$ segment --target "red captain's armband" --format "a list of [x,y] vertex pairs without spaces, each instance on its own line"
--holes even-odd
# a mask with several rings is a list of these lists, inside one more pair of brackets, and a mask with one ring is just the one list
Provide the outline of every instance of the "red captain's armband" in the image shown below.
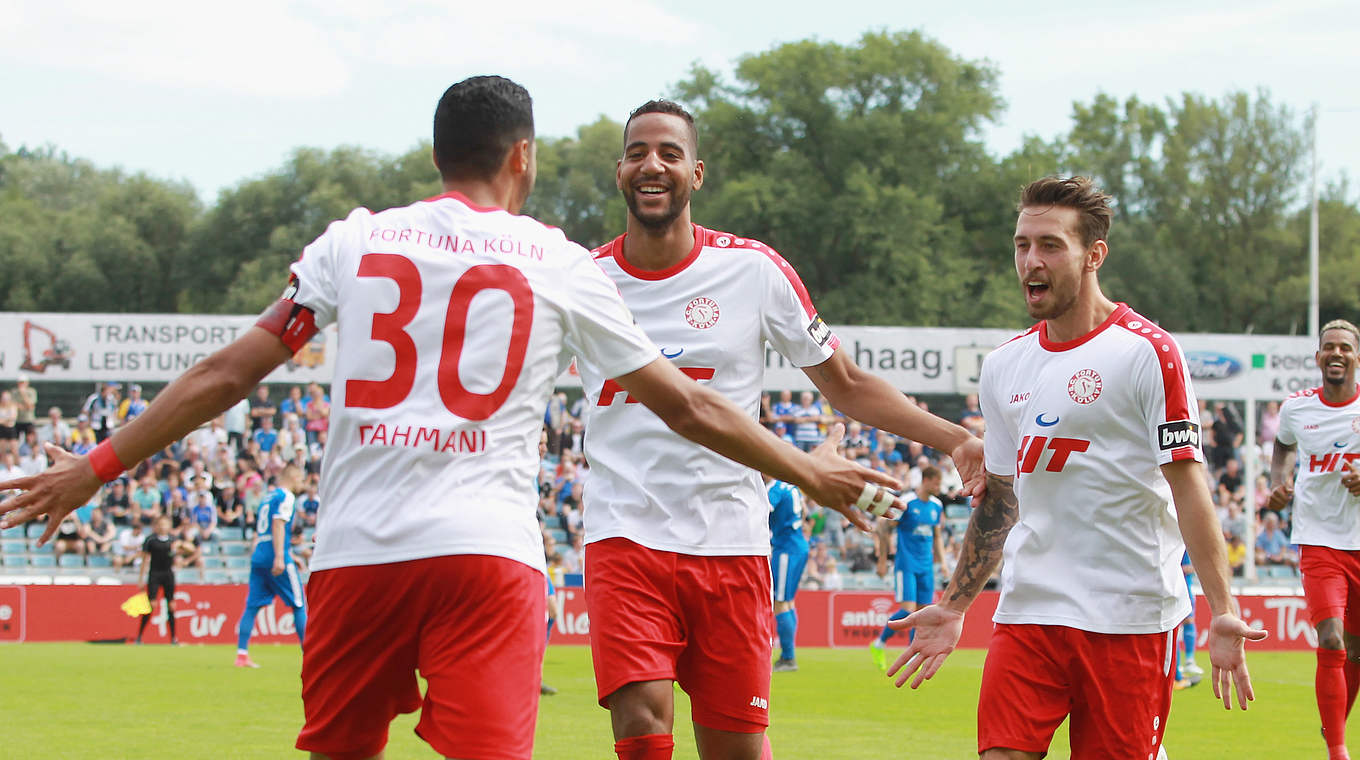
[[295,353],[301,349],[318,330],[315,324],[315,314],[310,308],[285,298],[278,301],[265,311],[256,322],[257,326],[279,337],[283,344]]

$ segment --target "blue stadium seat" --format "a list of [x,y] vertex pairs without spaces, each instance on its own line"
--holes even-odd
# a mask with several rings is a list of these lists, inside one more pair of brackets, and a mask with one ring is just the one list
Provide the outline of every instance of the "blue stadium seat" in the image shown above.
[[210,584],[226,584],[231,582],[230,574],[224,570],[216,569],[218,570],[206,570],[204,573],[204,582]]
[[7,554],[23,553],[27,551],[27,542],[23,540],[7,539],[0,542],[0,552]]
[[234,570],[249,570],[250,564],[250,558],[242,556],[232,556],[226,558],[226,568]]
[[25,538],[24,526],[13,526],[15,527],[6,528],[0,531],[0,537],[7,538]]
[[228,571],[228,582],[235,584],[243,584],[248,583],[250,575],[248,569],[244,570],[232,570]]
[[956,505],[949,505],[945,507],[945,516],[949,519],[957,519],[968,520],[971,514],[971,510],[968,506],[954,504]]
[[230,556],[241,556],[249,553],[249,547],[246,543],[237,541],[224,541],[221,546],[223,554]]
[[93,568],[111,568],[112,564],[111,559],[105,555],[100,554],[98,555],[91,555],[87,557],[87,566]]
[[28,558],[26,554],[8,554],[4,555],[0,555],[0,566],[8,568],[20,568],[28,566]]
[[65,554],[60,559],[59,565],[64,568],[81,567],[85,567],[85,558],[79,555],[71,554]]
[[42,553],[38,554],[31,554],[29,557],[29,563],[31,567],[50,568],[56,566],[56,561],[54,555],[47,553]]
[[226,560],[221,557],[217,557],[209,555],[204,555],[204,570],[214,570],[226,567]]

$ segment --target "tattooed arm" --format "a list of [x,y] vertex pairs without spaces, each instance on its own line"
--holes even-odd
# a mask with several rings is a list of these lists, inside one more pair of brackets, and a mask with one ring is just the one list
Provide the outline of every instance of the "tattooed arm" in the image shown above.
[[1006,538],[1018,518],[1018,508],[1011,478],[986,473],[986,494],[971,516],[955,572],[940,602],[923,608],[904,619],[890,622],[889,626],[898,630],[916,628],[915,639],[887,671],[890,677],[896,675],[895,683],[900,688],[915,674],[911,684],[914,689],[933,676],[956,646],[961,634],[964,614],[999,563]]

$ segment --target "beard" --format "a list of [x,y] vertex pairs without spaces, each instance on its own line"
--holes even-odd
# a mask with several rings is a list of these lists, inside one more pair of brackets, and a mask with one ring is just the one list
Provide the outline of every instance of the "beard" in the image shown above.
[[[1065,292],[1057,290],[1050,282],[1048,297],[1039,303],[1032,303],[1026,297],[1026,309],[1031,318],[1037,320],[1046,320],[1058,318],[1064,314],[1074,306],[1077,300],[1077,289],[1073,288]],[[1027,288],[1022,283],[1022,290],[1027,296]]]
[[630,214],[649,231],[658,232],[666,230],[681,216],[689,201],[689,194],[686,190],[675,186],[670,193],[670,204],[661,211],[643,212],[638,201],[640,193],[634,189],[623,193],[625,202]]

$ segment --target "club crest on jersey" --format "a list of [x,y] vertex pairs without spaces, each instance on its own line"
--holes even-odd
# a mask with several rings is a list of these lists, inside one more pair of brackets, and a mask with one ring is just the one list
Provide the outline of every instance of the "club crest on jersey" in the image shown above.
[[1097,400],[1102,393],[1103,383],[1100,375],[1094,369],[1083,369],[1074,374],[1069,380],[1067,388],[1068,393],[1074,402],[1084,405],[1090,404]]
[[807,328],[807,332],[816,344],[820,346],[825,346],[832,336],[832,332],[819,315],[815,316]]
[[1161,423],[1158,428],[1159,449],[1164,450],[1170,450],[1186,446],[1196,447],[1200,446],[1200,428],[1197,423],[1187,420]]
[[720,315],[720,310],[717,303],[708,297],[697,297],[688,304],[685,310],[685,319],[693,327],[697,329],[708,329],[715,325]]

